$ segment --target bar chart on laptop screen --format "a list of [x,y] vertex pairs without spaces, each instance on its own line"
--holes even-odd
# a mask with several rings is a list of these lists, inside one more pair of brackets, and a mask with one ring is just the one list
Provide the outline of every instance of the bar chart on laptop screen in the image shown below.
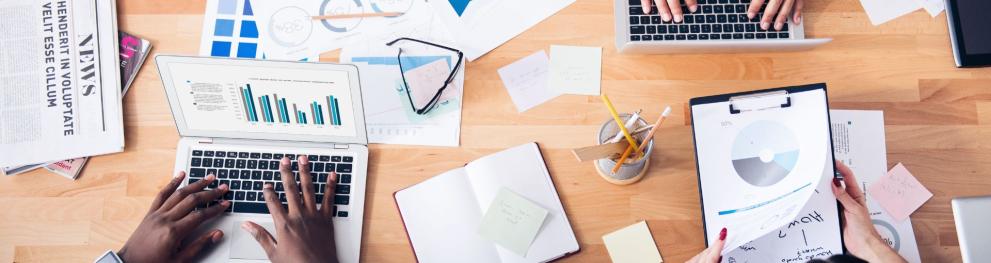
[[208,74],[219,69],[197,68],[202,65],[186,65],[182,68],[173,68],[175,85],[186,124],[192,129],[216,130],[238,132],[256,132],[343,136],[351,136],[355,135],[354,111],[347,72],[340,72],[293,70],[267,69],[247,68],[235,70],[223,69],[224,74]]

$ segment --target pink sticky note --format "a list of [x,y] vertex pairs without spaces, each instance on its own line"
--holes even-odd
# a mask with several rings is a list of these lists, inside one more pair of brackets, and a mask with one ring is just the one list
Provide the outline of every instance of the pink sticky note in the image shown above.
[[897,221],[903,221],[912,213],[924,204],[924,203],[934,195],[929,191],[900,163],[899,163],[877,181],[870,185],[868,191],[869,195],[879,204]]

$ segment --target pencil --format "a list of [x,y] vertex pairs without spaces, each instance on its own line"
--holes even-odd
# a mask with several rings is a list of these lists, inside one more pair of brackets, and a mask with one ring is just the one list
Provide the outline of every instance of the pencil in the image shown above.
[[640,146],[636,141],[631,135],[626,128],[624,124],[610,100],[608,98],[606,94],[602,94],[601,97],[602,100],[607,107],[614,120],[621,131],[632,147],[638,148]]
[[632,150],[635,148],[631,145],[629,145],[615,165],[612,169],[612,174],[616,174],[621,167],[632,152]]
[[399,12],[382,12],[380,13],[366,13],[346,14],[334,15],[314,16],[310,17],[314,20],[342,19],[352,18],[375,17],[391,17],[400,16],[405,13]]
[[[660,115],[655,123],[644,139],[644,143],[639,146],[636,153],[643,153],[646,147],[647,141],[652,140],[655,133],[666,118],[670,115],[671,111],[670,106],[667,106],[661,115]],[[641,157],[645,157],[642,154]]]

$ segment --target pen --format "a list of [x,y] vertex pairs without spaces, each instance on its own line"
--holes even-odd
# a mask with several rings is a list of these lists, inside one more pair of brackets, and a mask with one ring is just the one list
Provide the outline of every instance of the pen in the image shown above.
[[400,16],[404,14],[400,12],[383,12],[379,13],[366,13],[346,14],[334,15],[314,16],[310,17],[314,20],[342,19],[351,18],[376,17],[391,17]]
[[[655,133],[666,118],[670,115],[671,111],[671,107],[667,106],[663,112],[659,117],[653,126],[644,139],[644,143],[639,146],[636,153],[643,153],[648,140],[652,140]],[[643,157],[643,155],[640,156]]]

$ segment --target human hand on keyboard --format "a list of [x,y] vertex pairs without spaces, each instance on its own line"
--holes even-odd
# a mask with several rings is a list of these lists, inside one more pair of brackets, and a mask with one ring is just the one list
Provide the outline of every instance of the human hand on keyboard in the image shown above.
[[221,214],[232,204],[228,201],[224,201],[217,205],[204,209],[194,210],[197,205],[204,205],[219,198],[228,191],[228,185],[221,185],[215,189],[204,191],[203,189],[215,180],[215,176],[211,174],[200,180],[176,190],[185,177],[186,173],[180,172],[158,195],[152,204],[151,209],[117,255],[125,262],[190,262],[206,247],[216,243],[223,238],[223,232],[219,230],[214,230],[186,244],[182,242],[199,226],[204,222]]
[[[291,169],[289,158],[283,157],[280,162],[280,171],[288,204],[284,207],[272,184],[265,184],[263,190],[268,209],[273,218],[276,230],[277,237],[273,237],[265,228],[247,220],[241,227],[253,235],[265,251],[272,262],[337,262],[333,223],[333,215],[332,205],[325,206],[318,209],[309,167],[309,162],[305,154],[298,157],[300,179],[298,185]],[[337,173],[331,173],[326,182],[326,193],[333,193],[336,183]],[[333,194],[327,194],[323,196],[322,204],[332,204],[330,200]],[[303,188],[300,195],[300,185],[308,186]]]
[[[804,4],[804,0],[696,0],[640,0],[644,14],[659,14],[665,22],[673,21],[680,24],[684,19],[684,14],[689,13],[700,13],[699,4],[716,5],[722,10],[723,4],[732,3],[749,3],[749,7],[746,11],[749,18],[754,19],[759,16],[761,21],[760,25],[764,30],[768,30],[773,23],[774,29],[779,31],[783,29],[789,17],[797,24],[801,22],[801,11]],[[656,13],[652,11],[652,3],[656,3],[658,9]],[[731,7],[731,5],[724,5]]]

